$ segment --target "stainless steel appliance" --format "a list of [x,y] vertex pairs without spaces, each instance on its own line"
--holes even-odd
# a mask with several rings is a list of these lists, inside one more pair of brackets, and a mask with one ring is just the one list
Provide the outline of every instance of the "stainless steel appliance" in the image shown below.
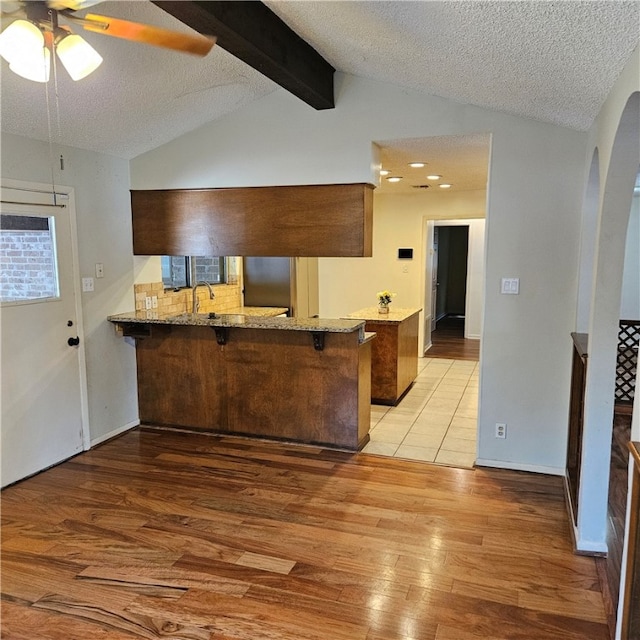
[[292,258],[282,257],[243,257],[244,302],[245,306],[268,307],[285,307],[289,309],[289,315],[294,315],[293,311],[295,295],[295,275],[292,271]]
[[318,314],[318,281],[317,258],[263,257],[243,257],[243,277],[244,305],[249,306],[285,307],[289,310],[288,315],[298,317],[308,317]]

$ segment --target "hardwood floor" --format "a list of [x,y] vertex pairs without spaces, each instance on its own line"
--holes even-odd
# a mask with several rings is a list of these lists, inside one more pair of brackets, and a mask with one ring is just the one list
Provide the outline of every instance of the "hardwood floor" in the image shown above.
[[464,318],[446,316],[436,323],[436,329],[431,333],[432,345],[425,353],[425,357],[436,358],[444,358],[460,360],[479,360],[479,353],[480,341],[473,339],[464,339]]
[[463,470],[376,456],[194,434],[136,429],[95,449],[4,490],[2,497],[2,638],[9,640],[119,640],[167,638],[185,640],[604,640],[609,636],[593,558],[573,555],[561,478],[492,469]]

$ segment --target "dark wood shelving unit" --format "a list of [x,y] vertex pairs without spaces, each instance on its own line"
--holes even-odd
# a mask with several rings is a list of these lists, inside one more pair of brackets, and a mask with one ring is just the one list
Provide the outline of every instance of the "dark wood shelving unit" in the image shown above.
[[567,456],[566,468],[567,472],[567,485],[574,528],[577,524],[579,487],[581,464],[584,409],[584,400],[588,358],[588,335],[583,333],[571,333],[574,349],[573,348],[569,422]]

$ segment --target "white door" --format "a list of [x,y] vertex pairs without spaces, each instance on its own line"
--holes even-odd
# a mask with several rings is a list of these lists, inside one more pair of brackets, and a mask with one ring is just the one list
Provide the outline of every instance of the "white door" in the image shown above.
[[84,339],[78,323],[77,284],[71,224],[73,201],[68,196],[56,199],[65,206],[42,206],[52,202],[52,195],[39,192],[2,188],[0,229],[2,256],[0,283],[2,288],[1,319],[1,481],[4,486],[48,467],[83,450],[83,418],[86,414],[83,405],[83,392],[86,388],[84,373],[84,351],[81,343],[75,341]]

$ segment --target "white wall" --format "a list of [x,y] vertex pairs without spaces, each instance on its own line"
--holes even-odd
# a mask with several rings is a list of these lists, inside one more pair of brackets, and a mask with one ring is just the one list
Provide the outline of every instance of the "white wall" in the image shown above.
[[[579,232],[586,140],[584,133],[470,106],[385,84],[337,74],[337,109],[317,112],[280,89],[241,110],[131,161],[132,186],[139,189],[375,181],[372,170],[372,141],[485,132],[492,133],[487,219],[486,290],[483,330],[479,423],[479,456],[486,463],[500,466],[564,472],[571,351],[569,335],[575,321]],[[368,257],[344,267],[343,278],[363,287]],[[520,277],[520,296],[500,296],[499,285],[502,276]],[[333,310],[335,298],[326,289],[321,291],[321,313]],[[494,439],[494,423],[508,423],[507,440]],[[398,292],[397,305],[411,301],[409,280]],[[363,299],[342,301],[351,308],[362,305]],[[398,237],[404,247],[408,241],[417,246],[419,239]]]
[[[425,267],[427,262],[424,220],[438,220],[458,216],[480,216],[475,220],[464,219],[470,226],[471,266],[477,265],[472,256],[477,256],[482,270],[484,255],[483,243],[484,237],[484,211],[486,199],[486,191],[470,191],[457,193],[409,194],[401,196],[388,194],[374,194],[373,253],[372,258],[320,258],[319,263],[320,313],[322,317],[341,317],[363,307],[376,306],[376,291],[387,289],[397,293],[392,304],[399,308],[423,308],[420,323],[419,346],[424,342],[424,317],[430,310],[424,306],[425,285],[430,279]],[[473,270],[471,281],[471,326],[479,338],[481,322],[482,276],[475,278],[477,270]],[[400,247],[414,248],[413,260],[398,260],[397,251]]]
[[636,194],[633,199],[627,232],[622,285],[620,319],[635,320],[640,320],[640,195]]
[[576,321],[575,332],[587,334],[591,309],[593,280],[600,191],[600,179],[598,150],[594,149],[593,155],[586,186],[583,204],[579,261],[579,272],[578,297],[576,313]]
[[[597,150],[599,160],[597,230],[594,252],[588,331],[589,335],[589,364],[587,372],[579,499],[578,524],[575,534],[578,549],[606,551],[607,511],[617,334],[617,327],[622,305],[626,304],[623,283],[625,267],[625,249],[635,224],[633,220],[637,206],[637,198],[631,203],[631,195],[640,160],[640,46],[634,52],[607,98],[589,134],[588,159]],[[640,396],[636,393],[631,426],[631,440],[640,440]],[[629,543],[629,519],[631,490],[628,494],[626,530],[622,566],[626,566]],[[618,605],[616,639],[621,637],[622,611],[624,600],[621,596]],[[621,577],[620,594],[624,593],[624,570]],[[640,377],[636,374],[636,389],[640,388]]]
[[[640,160],[640,93],[640,49],[636,48],[605,102],[589,134],[585,172],[586,181],[594,151],[598,150],[599,190],[598,199],[597,232],[595,240],[588,330],[589,338],[589,363],[586,382],[578,519],[576,536],[578,549],[606,551],[606,530],[612,420],[613,414],[618,325],[620,308],[625,248],[633,188]],[[638,407],[636,403],[632,424],[632,438],[638,439]]]
[[[82,294],[82,305],[87,371],[89,426],[92,443],[118,430],[136,423],[138,417],[135,354],[132,345],[117,337],[111,324],[105,320],[109,314],[133,310],[134,306],[131,219],[129,192],[129,166],[126,160],[68,147],[56,147],[56,156],[64,155],[65,171],[56,171],[55,182],[75,189],[79,252],[80,276],[95,276],[95,262],[104,263],[104,278],[95,280],[95,292]],[[49,144],[12,135],[2,134],[2,178],[51,184]],[[10,370],[11,364],[3,361],[3,370]]]

